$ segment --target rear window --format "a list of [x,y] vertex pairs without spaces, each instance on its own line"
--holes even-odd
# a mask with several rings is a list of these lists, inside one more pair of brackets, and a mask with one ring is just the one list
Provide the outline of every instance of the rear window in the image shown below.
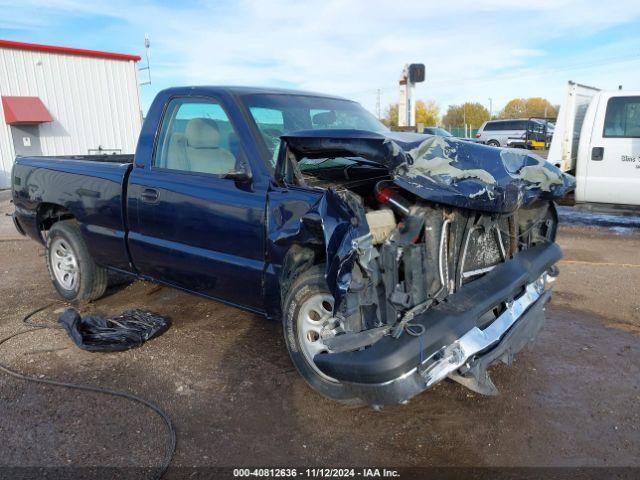
[[526,120],[504,120],[506,121],[488,122],[483,130],[488,131],[497,131],[520,130],[526,130]]
[[610,98],[607,103],[604,126],[603,136],[613,138],[640,138],[640,97],[620,97]]
[[483,130],[486,131],[491,131],[502,130],[502,124],[505,122],[488,122],[485,126]]

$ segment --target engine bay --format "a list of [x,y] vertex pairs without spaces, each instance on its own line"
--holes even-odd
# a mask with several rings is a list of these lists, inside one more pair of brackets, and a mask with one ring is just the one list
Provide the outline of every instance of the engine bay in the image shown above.
[[[395,326],[400,335],[409,317],[443,301],[462,287],[489,272],[497,265],[508,260],[518,251],[542,243],[552,242],[555,235],[555,210],[552,202],[540,201],[511,213],[493,213],[453,207],[424,200],[394,184],[387,169],[361,158],[301,158],[294,167],[294,182],[300,186],[333,191],[351,207],[360,222],[365,223],[369,233],[356,239],[357,259],[353,265],[349,287],[335,314],[340,323],[327,336],[376,330],[385,331]],[[355,337],[352,343],[344,342],[335,348],[346,349],[363,346],[363,339]],[[487,318],[488,323],[502,312],[500,305]],[[332,339],[325,342],[332,347]],[[366,337],[373,342],[375,337]]]

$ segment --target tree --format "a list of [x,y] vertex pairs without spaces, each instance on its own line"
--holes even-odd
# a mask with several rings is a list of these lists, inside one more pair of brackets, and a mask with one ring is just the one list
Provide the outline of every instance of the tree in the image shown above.
[[382,121],[387,127],[398,126],[398,113],[399,111],[397,102],[386,107]]
[[518,118],[541,117],[553,117],[557,116],[557,109],[546,99],[539,97],[532,97],[530,98],[516,98],[509,101],[502,110],[499,115],[500,118]]
[[442,120],[442,124],[447,127],[463,127],[466,122],[472,129],[479,128],[482,124],[484,122],[490,119],[489,111],[481,104],[477,102],[466,102],[461,105],[450,105]]
[[[439,106],[434,101],[430,100],[425,101],[417,100],[416,103],[416,124],[421,123],[427,126],[433,126],[437,125],[439,116]],[[398,126],[399,120],[399,108],[397,103],[387,105],[382,121],[387,127]]]
[[422,101],[421,99],[416,102],[416,124],[422,123],[426,126],[435,126],[438,124],[440,108],[433,100]]

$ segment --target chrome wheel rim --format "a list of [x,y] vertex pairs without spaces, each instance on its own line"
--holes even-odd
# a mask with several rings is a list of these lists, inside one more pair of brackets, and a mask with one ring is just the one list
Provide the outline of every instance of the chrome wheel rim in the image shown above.
[[53,273],[57,282],[66,290],[75,290],[78,284],[79,274],[78,262],[75,254],[68,241],[61,238],[56,238],[51,245],[50,262]]
[[314,356],[320,353],[328,352],[329,350],[322,340],[329,337],[335,336],[335,329],[339,325],[333,314],[334,298],[328,294],[316,294],[306,300],[301,306],[297,320],[297,327],[299,344],[306,360],[316,373],[325,379],[334,382],[338,381],[326,375],[318,368],[313,360]]

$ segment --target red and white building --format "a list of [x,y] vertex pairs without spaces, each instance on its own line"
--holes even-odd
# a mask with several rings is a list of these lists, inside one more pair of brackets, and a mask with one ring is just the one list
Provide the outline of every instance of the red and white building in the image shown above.
[[2,102],[0,113],[0,189],[9,187],[12,166],[16,155],[63,155],[109,153],[134,153],[142,119],[137,67],[140,56],[0,40],[0,95]]

